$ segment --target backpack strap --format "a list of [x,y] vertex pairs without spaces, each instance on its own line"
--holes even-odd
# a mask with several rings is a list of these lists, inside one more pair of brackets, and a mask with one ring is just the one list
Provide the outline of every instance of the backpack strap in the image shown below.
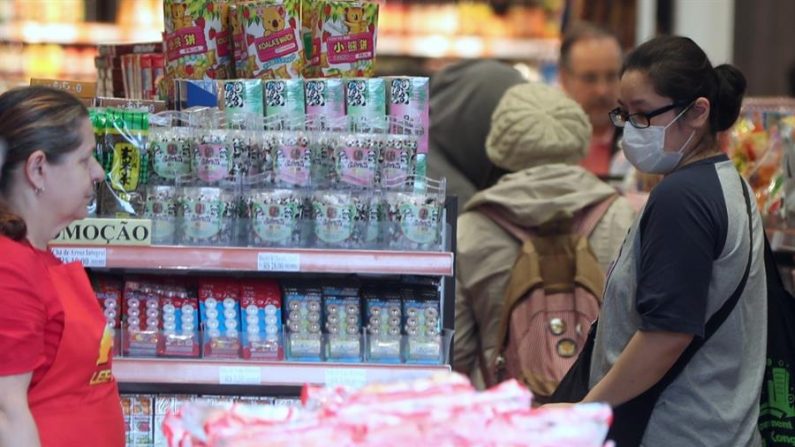
[[618,198],[618,194],[612,194],[598,203],[590,205],[581,211],[577,217],[576,230],[577,234],[586,238],[590,237],[596,226],[616,199]]
[[523,228],[517,225],[505,217],[503,209],[492,205],[485,205],[476,209],[495,223],[504,230],[523,243],[528,241],[535,233],[528,229]]

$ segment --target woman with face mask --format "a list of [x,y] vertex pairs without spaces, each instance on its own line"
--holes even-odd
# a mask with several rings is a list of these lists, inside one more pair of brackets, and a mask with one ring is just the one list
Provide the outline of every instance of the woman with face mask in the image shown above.
[[621,74],[619,105],[610,115],[613,124],[624,129],[623,149],[628,160],[641,172],[664,175],[652,192],[642,213],[632,225],[608,277],[590,365],[589,390],[584,402],[602,401],[619,407],[653,389],[672,369],[681,371],[664,387],[653,405],[641,446],[761,446],[756,426],[765,361],[766,313],[763,224],[747,186],[717,143],[717,133],[729,129],[737,119],[746,85],[743,75],[730,65],[712,66],[704,51],[688,38],[668,36],[650,40],[628,55]]

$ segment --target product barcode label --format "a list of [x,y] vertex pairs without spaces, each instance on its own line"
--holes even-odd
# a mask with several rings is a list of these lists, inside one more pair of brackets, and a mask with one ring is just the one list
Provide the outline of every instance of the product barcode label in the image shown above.
[[77,261],[81,262],[86,267],[102,268],[107,266],[107,250],[104,248],[72,248],[61,247],[52,249],[53,254],[65,263],[69,263]]
[[278,272],[300,272],[300,254],[294,253],[279,253],[259,252],[257,259],[257,267],[258,271]]
[[259,367],[241,366],[221,366],[219,369],[219,384],[238,385],[257,385],[261,384],[261,370]]

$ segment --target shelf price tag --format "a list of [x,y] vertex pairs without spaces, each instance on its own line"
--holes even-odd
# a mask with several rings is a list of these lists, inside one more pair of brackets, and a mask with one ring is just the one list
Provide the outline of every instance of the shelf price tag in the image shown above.
[[278,272],[300,272],[301,265],[300,258],[300,254],[296,253],[283,253],[259,252],[257,258],[257,271]]
[[85,267],[102,268],[107,266],[107,250],[104,248],[78,248],[58,247],[52,249],[53,254],[65,263],[80,261]]
[[261,385],[261,370],[259,367],[245,366],[221,366],[219,369],[219,384],[232,385]]
[[353,368],[331,368],[326,370],[325,371],[325,385],[330,387],[339,386],[344,386],[354,388],[360,388],[367,384],[367,371]]

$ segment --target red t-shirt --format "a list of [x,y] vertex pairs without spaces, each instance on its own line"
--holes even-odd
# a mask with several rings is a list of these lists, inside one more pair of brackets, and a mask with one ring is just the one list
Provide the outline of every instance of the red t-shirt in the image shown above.
[[64,326],[64,313],[48,274],[47,267],[62,262],[49,252],[36,249],[26,242],[17,242],[0,235],[0,377],[33,372],[31,386],[37,384],[55,360]]

